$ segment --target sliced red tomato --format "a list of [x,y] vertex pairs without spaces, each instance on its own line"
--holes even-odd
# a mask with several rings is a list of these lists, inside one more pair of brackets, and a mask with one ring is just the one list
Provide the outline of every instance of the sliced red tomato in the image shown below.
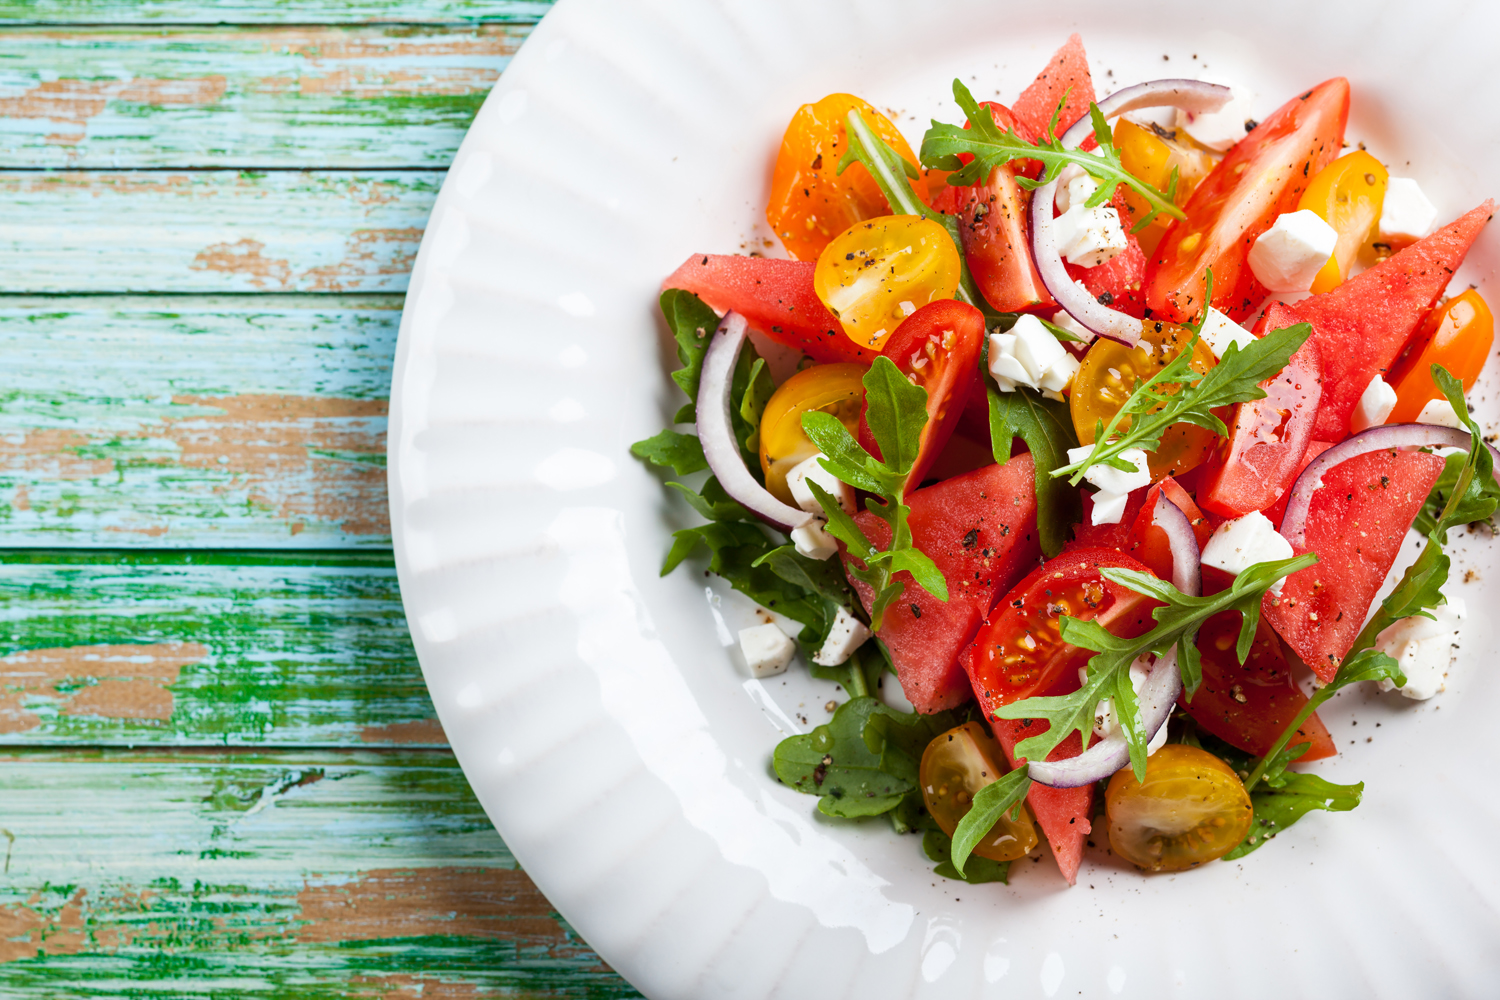
[[[879,635],[888,649],[907,698],[919,712],[932,713],[966,702],[972,693],[964,666],[959,660],[998,595],[1004,593],[1038,558],[1033,462],[1029,455],[1017,455],[1004,465],[992,465],[908,494],[910,525],[915,545],[932,558],[946,579],[950,600],[942,602],[899,574],[908,586],[901,600],[887,610]],[[854,518],[871,542],[882,549],[889,543],[890,526],[866,510]],[[873,596],[867,585],[851,580],[868,610]]]
[[1299,461],[1296,472],[1292,477],[1287,488],[1272,506],[1262,512],[1279,531],[1284,516],[1291,489],[1295,484],[1297,479],[1310,463],[1329,448],[1333,446],[1332,442],[1312,440]]
[[1144,500],[1131,526],[1128,553],[1145,564],[1160,578],[1171,580],[1173,564],[1170,542],[1166,532],[1154,524],[1154,514],[1158,498],[1162,494],[1185,514],[1193,528],[1196,541],[1200,548],[1206,543],[1213,530],[1207,519],[1189,494],[1171,477],[1166,477],[1147,491]]
[[[1200,481],[1198,498],[1204,507],[1230,519],[1271,507],[1286,491],[1302,467],[1301,460],[1309,444],[1322,393],[1322,366],[1317,346],[1310,339],[1291,357],[1284,371],[1260,384],[1267,394],[1264,398],[1235,405],[1229,433],[1210,459]],[[1297,322],[1280,317],[1284,307],[1277,303],[1268,310],[1266,329],[1277,329]]]
[[1065,545],[1064,552],[1077,549],[1100,548],[1123,551],[1130,547],[1132,529],[1145,501],[1147,490],[1143,488],[1132,492],[1127,499],[1125,510],[1119,523],[1092,525],[1092,492],[1083,490],[1082,522],[1074,528],[1074,540]]
[[[1294,680],[1273,629],[1262,619],[1244,665],[1237,660],[1236,645],[1243,617],[1239,611],[1227,611],[1209,618],[1200,629],[1197,645],[1201,655],[1202,682],[1190,701],[1183,693],[1178,704],[1205,730],[1239,748],[1259,756],[1267,753],[1307,700]],[[1337,752],[1326,727],[1314,712],[1299,729],[1289,745],[1310,741],[1311,747],[1299,761],[1306,762],[1332,756]]]
[[1364,622],[1374,597],[1388,573],[1407,531],[1444,466],[1443,458],[1427,453],[1407,451],[1379,451],[1352,458],[1322,473],[1323,486],[1311,498],[1305,529],[1305,545],[1295,552],[1316,552],[1320,562],[1287,578],[1279,598],[1267,593],[1263,608],[1266,619],[1323,682],[1330,681]]
[[[931,302],[912,313],[891,335],[881,350],[911,382],[928,392],[928,420],[921,433],[921,446],[908,481],[919,485],[955,430],[972,395],[984,392],[977,365],[985,334],[984,316],[977,308],[955,300],[947,299]],[[862,414],[858,434],[859,443],[874,456],[882,455]]]
[[1096,100],[1086,54],[1080,34],[1071,35],[1032,84],[1024,90],[1012,107],[1019,135],[1034,142],[1045,136],[1053,114],[1066,93],[1067,99],[1056,127],[1058,136],[1088,113],[1090,103]]
[[1169,227],[1147,267],[1146,303],[1153,317],[1186,324],[1204,309],[1205,274],[1212,267],[1215,307],[1237,321],[1251,314],[1265,298],[1268,290],[1256,280],[1247,263],[1250,248],[1281,214],[1295,210],[1310,179],[1340,153],[1351,93],[1347,79],[1333,78],[1287,102],[1238,143],[1196,189],[1184,209],[1186,217]]
[[744,315],[751,326],[782,346],[800,350],[819,363],[871,363],[876,353],[858,346],[845,334],[837,318],[818,300],[813,283],[816,260],[798,261],[731,255],[696,254],[687,260],[662,283],[662,288],[680,288],[694,293],[720,314],[732,310]]
[[1329,291],[1268,314],[1257,330],[1268,328],[1268,323],[1309,322],[1313,328],[1311,342],[1317,345],[1323,367],[1322,397],[1312,432],[1314,438],[1336,442],[1348,436],[1351,415],[1372,378],[1390,370],[1436,304],[1495,207],[1491,199],[1444,228],[1415,243],[1372,268]]

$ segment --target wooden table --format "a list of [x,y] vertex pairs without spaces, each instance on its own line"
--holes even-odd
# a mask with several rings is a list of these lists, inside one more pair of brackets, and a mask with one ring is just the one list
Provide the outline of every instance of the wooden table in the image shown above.
[[0,733],[5,761],[0,790],[0,995],[34,997],[616,997],[637,995],[579,939],[518,868],[467,787],[428,701],[398,598],[386,505],[384,439],[391,363],[408,271],[445,169],[481,101],[547,4],[522,0],[0,0],[0,615]]

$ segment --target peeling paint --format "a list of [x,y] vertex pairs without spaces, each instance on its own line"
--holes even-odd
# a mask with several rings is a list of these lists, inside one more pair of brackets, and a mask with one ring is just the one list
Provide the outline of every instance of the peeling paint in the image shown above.
[[38,698],[55,702],[62,713],[118,719],[170,719],[173,708],[173,696],[168,686],[176,682],[183,667],[199,663],[209,655],[207,647],[195,642],[173,642],[147,645],[94,645],[33,649],[0,659],[0,733],[22,732],[40,727],[42,719],[30,709]]

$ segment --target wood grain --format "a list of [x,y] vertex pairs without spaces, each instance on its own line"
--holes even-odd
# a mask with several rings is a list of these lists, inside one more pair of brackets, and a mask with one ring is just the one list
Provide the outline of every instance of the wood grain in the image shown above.
[[349,172],[257,171],[134,171],[130,172],[0,172],[0,202],[6,206],[5,224],[0,227],[0,293],[225,292],[402,292],[443,174],[438,171]]
[[168,24],[352,24],[365,22],[420,23],[463,23],[496,21],[535,22],[552,6],[550,0],[0,0],[0,27],[21,25]]
[[286,167],[347,168],[447,166],[480,104],[530,28],[522,24],[250,27],[176,27],[146,31],[122,27],[7,29],[0,72],[0,168]]
[[432,709],[410,641],[390,555],[381,553],[9,551],[0,558],[0,744],[275,746],[447,745]]
[[389,547],[385,475],[386,400],[402,300],[399,296],[230,296],[0,298],[0,356],[6,359],[5,389],[0,398],[0,547],[234,546],[257,548]]
[[474,798],[451,756],[443,752],[156,753],[13,751],[0,756],[6,779],[0,818],[5,877],[0,883],[0,994],[52,998],[114,996],[187,997],[271,995],[288,998],[557,996],[611,998],[638,995],[600,962],[520,871]]

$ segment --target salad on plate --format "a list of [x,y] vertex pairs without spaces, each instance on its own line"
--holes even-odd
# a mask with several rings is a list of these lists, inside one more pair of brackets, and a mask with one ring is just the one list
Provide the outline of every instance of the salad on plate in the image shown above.
[[[1364,681],[1418,700],[1441,692],[1466,608],[1449,590],[1447,542],[1458,527],[1487,523],[1500,500],[1494,453],[1465,404],[1492,349],[1494,320],[1478,289],[1449,286],[1495,203],[1443,221],[1420,187],[1344,137],[1351,87],[1340,77],[1301,90],[1258,122],[1243,90],[1194,80],[1149,80],[1098,99],[1076,34],[1010,106],[978,101],[955,79],[956,123],[933,122],[915,152],[888,118],[856,96],[836,93],[796,110],[779,145],[766,217],[787,258],[696,253],[664,280],[661,305],[682,366],[671,376],[687,398],[670,427],[632,447],[706,523],[676,531],[662,573],[706,549],[707,568],[778,618],[739,632],[746,667],[757,678],[784,672],[800,650],[810,671],[843,687],[829,721],[774,748],[774,773],[833,818],[886,818],[897,833],[917,833],[938,874],[973,882],[1006,880],[1009,863],[1048,847],[1071,885],[1091,833],[1141,871],[1176,871],[1252,853],[1310,811],[1357,807],[1363,784],[1334,784],[1303,766],[1338,753],[1317,709],[1339,690]],[[1387,582],[1410,530],[1424,543],[1393,587]]]

